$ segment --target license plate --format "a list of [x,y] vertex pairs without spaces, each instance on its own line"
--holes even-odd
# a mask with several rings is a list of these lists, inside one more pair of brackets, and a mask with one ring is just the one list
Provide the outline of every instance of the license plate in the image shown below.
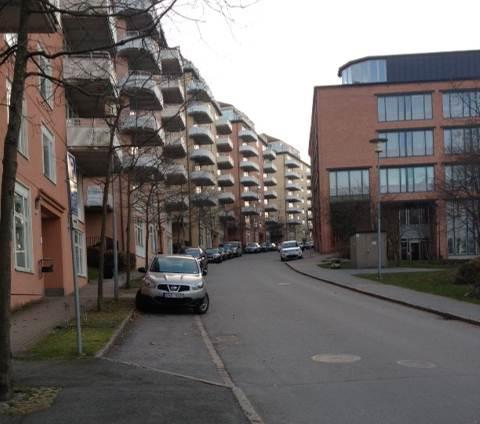
[[183,294],[179,293],[164,293],[164,298],[178,298],[183,297]]

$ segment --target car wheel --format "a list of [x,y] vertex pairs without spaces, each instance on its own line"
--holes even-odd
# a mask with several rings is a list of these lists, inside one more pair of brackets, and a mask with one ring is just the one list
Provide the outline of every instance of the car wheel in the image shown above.
[[207,294],[205,294],[205,296],[202,301],[199,305],[195,307],[195,312],[198,314],[204,314],[208,311],[209,307],[209,295]]

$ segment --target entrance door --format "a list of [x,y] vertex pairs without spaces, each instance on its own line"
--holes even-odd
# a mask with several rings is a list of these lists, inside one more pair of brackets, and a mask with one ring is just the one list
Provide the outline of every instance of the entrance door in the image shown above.
[[420,241],[410,241],[410,256],[411,260],[420,260],[421,258]]

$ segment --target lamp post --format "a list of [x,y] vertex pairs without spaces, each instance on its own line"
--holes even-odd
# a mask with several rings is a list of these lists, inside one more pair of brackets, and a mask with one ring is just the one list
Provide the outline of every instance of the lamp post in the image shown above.
[[380,171],[380,155],[383,151],[382,144],[387,142],[387,138],[374,138],[369,140],[369,142],[375,145],[375,151],[377,154],[377,162],[376,166],[377,178],[377,197],[376,201],[377,219],[377,248],[378,278],[381,279],[382,277],[382,250],[381,227],[381,191],[380,184],[381,186]]

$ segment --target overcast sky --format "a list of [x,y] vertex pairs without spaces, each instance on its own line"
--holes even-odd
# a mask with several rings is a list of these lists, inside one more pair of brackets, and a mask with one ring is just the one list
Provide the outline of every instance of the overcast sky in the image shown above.
[[315,85],[339,84],[338,68],[347,61],[363,56],[438,51],[480,49],[479,21],[480,2],[471,0],[444,1],[406,0],[400,2],[373,0],[345,0],[339,1],[323,0],[261,0],[250,8],[233,10],[234,23],[227,23],[225,19],[208,10],[191,11],[191,0],[180,12],[202,19],[198,23],[176,17],[165,24],[169,44],[181,46],[182,53],[194,62],[210,86],[217,100],[231,103],[247,114],[255,123],[257,132],[265,132],[284,140],[301,150],[303,159],[308,160],[308,140],[313,89]]

